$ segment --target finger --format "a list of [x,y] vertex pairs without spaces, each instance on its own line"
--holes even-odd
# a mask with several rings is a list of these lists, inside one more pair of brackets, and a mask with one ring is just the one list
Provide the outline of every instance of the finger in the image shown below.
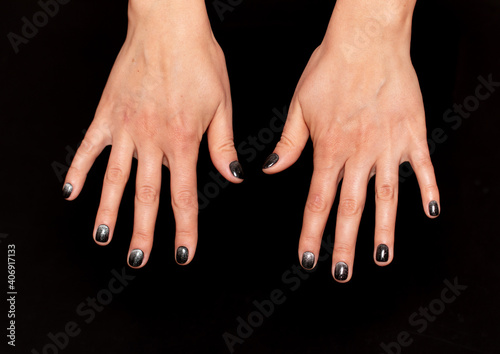
[[301,108],[299,104],[296,100],[292,100],[292,102],[284,128],[281,137],[272,154],[268,156],[263,166],[263,171],[268,174],[274,174],[282,171],[294,164],[300,156],[306,144],[309,137],[309,131],[303,117]]
[[103,183],[102,193],[100,203],[95,222],[94,231],[94,240],[101,245],[107,245],[112,239],[122,195],[129,177],[132,161],[132,157],[135,149],[132,140],[123,134],[114,142],[109,159],[107,168]]
[[73,200],[78,196],[82,189],[87,175],[94,162],[106,145],[110,144],[110,138],[98,129],[91,126],[88,130],[76,153],[66,176],[63,188],[63,197],[68,200]]
[[171,198],[176,226],[175,247],[176,253],[175,258],[177,263],[183,265],[189,264],[194,256],[196,248],[198,236],[198,208],[196,167],[198,155],[198,147],[194,145],[189,148],[183,149],[182,155],[177,155],[169,159],[171,166]]
[[338,163],[336,167],[330,168],[323,166],[327,165],[316,159],[309,193],[304,212],[303,223],[299,244],[299,258],[304,269],[313,269],[316,265],[319,254],[323,233],[334,201],[337,187],[339,180],[339,174],[342,164]]
[[335,279],[340,282],[346,282],[350,280],[352,275],[356,240],[362,213],[364,206],[366,195],[367,184],[371,167],[366,168],[350,166],[348,161],[345,168],[343,184],[342,185],[337,216],[336,229],[334,247],[332,258],[333,266],[332,272]]
[[224,178],[233,183],[240,183],[243,181],[244,175],[242,167],[238,160],[237,153],[234,144],[232,120],[232,111],[230,101],[228,106],[224,105],[220,106],[207,131],[207,137],[209,149],[212,161],[214,165]]
[[377,163],[375,182],[376,221],[375,222],[375,243],[374,258],[377,265],[384,266],[392,262],[394,251],[394,238],[398,198],[398,190],[399,176],[398,161],[388,159]]
[[160,150],[159,151],[152,147],[148,148],[138,149],[138,162],[136,182],[135,207],[133,233],[128,258],[130,266],[136,268],[143,267],[147,262],[149,258],[153,243],[154,232],[159,203],[159,198],[161,186],[161,173],[163,154]]
[[432,163],[427,146],[410,156],[410,163],[415,172],[420,187],[425,214],[430,218],[436,218],[441,213],[439,192]]

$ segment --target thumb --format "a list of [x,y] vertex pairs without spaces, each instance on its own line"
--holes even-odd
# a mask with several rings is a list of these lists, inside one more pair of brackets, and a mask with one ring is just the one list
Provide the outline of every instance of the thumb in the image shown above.
[[241,165],[238,161],[237,153],[234,144],[232,121],[232,110],[230,102],[229,105],[220,105],[207,131],[207,139],[211,158],[214,165],[224,178],[233,183],[242,183],[244,176]]
[[300,156],[306,144],[309,137],[309,131],[303,117],[302,110],[299,103],[293,99],[281,137],[272,154],[268,156],[263,166],[263,171],[267,174],[272,174],[280,172],[286,169],[295,163]]

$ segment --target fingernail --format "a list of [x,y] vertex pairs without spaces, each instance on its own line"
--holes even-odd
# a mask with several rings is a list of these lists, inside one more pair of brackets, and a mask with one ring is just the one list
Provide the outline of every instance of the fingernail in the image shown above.
[[184,264],[187,262],[189,254],[189,252],[187,248],[183,246],[179,246],[181,247],[178,247],[176,255],[176,260],[178,264]]
[[434,200],[429,203],[429,214],[432,216],[438,216],[439,214],[439,207],[437,201]]
[[243,170],[241,164],[237,161],[232,161],[229,166],[232,174],[233,174],[233,176],[237,178],[242,179],[244,178],[244,175]]
[[106,225],[102,224],[101,226],[100,224],[96,232],[95,238],[97,242],[104,243],[108,241],[109,237],[109,227]]
[[379,262],[387,262],[389,258],[389,250],[388,246],[384,244],[380,244],[377,248],[376,255],[376,261]]
[[135,249],[131,251],[129,258],[129,265],[133,267],[138,267],[142,264],[144,255],[143,251],[139,249]]
[[313,268],[314,266],[315,259],[315,255],[311,252],[308,251],[303,253],[302,261],[302,265],[304,268],[309,270]]
[[342,281],[347,279],[348,275],[348,267],[346,263],[344,262],[338,262],[335,267],[335,271],[334,276],[336,280]]
[[64,199],[70,197],[71,194],[73,190],[73,186],[69,183],[66,183],[63,187],[62,194]]
[[263,166],[263,169],[266,169],[271,167],[277,163],[279,159],[279,157],[276,153],[272,153],[272,154],[268,156]]

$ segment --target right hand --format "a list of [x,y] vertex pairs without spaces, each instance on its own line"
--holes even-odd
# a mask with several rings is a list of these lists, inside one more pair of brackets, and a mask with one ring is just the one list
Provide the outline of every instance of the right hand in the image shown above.
[[199,147],[203,134],[207,131],[210,154],[215,167],[226,179],[234,183],[242,182],[241,166],[237,163],[237,154],[234,146],[232,128],[232,111],[229,81],[223,52],[213,36],[204,3],[200,1],[172,1],[131,3],[129,9],[129,24],[127,38],[115,62],[93,120],[66,176],[65,183],[72,186],[68,200],[74,200],[82,190],[88,171],[105,146],[112,145],[94,230],[96,242],[106,246],[112,239],[121,198],[130,173],[133,155],[138,159],[133,233],[128,256],[130,266],[137,268],[146,265],[151,252],[160,194],[162,163],[171,170],[171,200],[176,223],[176,235],[175,239],[176,259],[179,264],[188,264],[194,257],[197,241],[198,206],[196,169]]

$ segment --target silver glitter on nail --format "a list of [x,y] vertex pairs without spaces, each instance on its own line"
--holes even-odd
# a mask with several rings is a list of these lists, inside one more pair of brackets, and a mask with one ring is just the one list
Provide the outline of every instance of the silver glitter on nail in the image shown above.
[[376,255],[376,261],[381,262],[387,262],[389,258],[389,250],[388,246],[384,244],[380,244],[377,248]]
[[144,256],[144,254],[142,250],[138,249],[135,249],[130,252],[129,261],[129,265],[133,267],[138,267],[142,264]]
[[186,247],[182,246],[181,246],[179,247],[178,247],[176,255],[176,260],[178,264],[183,264],[187,262],[189,255],[188,249]]
[[315,259],[315,255],[311,252],[307,251],[308,252],[304,252],[302,258],[302,265],[304,268],[309,270],[313,268],[314,266]]
[[429,203],[429,214],[432,216],[438,216],[439,214],[439,207],[437,201],[434,200]]
[[69,183],[66,183],[63,187],[62,194],[64,198],[69,198],[73,190],[73,186]]
[[265,169],[269,168],[273,166],[278,162],[279,158],[279,157],[276,153],[272,153],[272,154],[268,156],[262,168]]
[[101,224],[103,225],[99,225],[98,229],[97,229],[95,238],[97,242],[104,243],[108,241],[109,237],[109,228],[107,225]]
[[346,263],[344,262],[338,262],[335,267],[335,275],[334,273],[335,279],[342,281],[347,279],[348,277],[348,267]]
[[243,170],[241,164],[237,161],[234,161],[229,164],[230,170],[233,176],[237,178],[242,179],[244,178],[244,175]]

